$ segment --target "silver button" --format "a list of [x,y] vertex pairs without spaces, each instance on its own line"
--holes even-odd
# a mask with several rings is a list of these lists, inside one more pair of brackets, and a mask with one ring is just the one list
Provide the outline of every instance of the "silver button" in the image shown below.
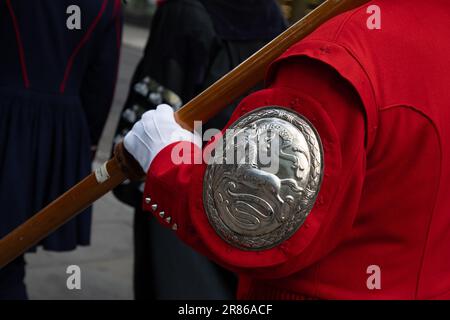
[[172,226],[172,230],[175,231],[179,230],[178,229],[178,225],[176,224],[175,224]]
[[168,217],[164,220],[168,223],[171,223],[171,219],[172,221],[171,217]]
[[145,198],[145,202],[146,204],[150,204],[151,203],[151,199],[152,198],[149,197]]
[[159,214],[160,217],[163,218],[164,218],[165,214],[164,210],[163,212],[162,210]]
[[153,204],[151,207],[153,211],[156,211],[157,209],[157,204]]

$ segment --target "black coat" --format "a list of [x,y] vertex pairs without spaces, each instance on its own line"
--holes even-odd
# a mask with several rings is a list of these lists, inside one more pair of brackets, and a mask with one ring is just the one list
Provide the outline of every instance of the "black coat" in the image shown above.
[[[119,143],[145,110],[156,108],[159,103],[166,103],[177,109],[215,82],[258,50],[286,28],[286,23],[275,1],[271,0],[167,0],[156,12],[151,25],[151,32],[142,58],[136,69],[131,83],[128,97],[123,110],[114,141]],[[136,207],[140,206],[142,186],[134,183],[128,183],[117,188],[114,193],[122,201]],[[210,128],[223,129],[239,101],[236,101],[203,126],[204,131]],[[244,23],[238,22],[242,20],[248,20]],[[241,9],[235,9],[243,5]]]
[[[116,78],[122,26],[121,5],[119,0],[7,0],[0,3],[0,114],[0,238],[67,190],[91,171],[91,146],[97,143],[111,105]],[[42,242],[45,248],[58,251],[72,249],[79,245],[89,245],[91,217],[88,211],[72,220]],[[81,29],[68,29],[67,20],[71,14],[65,13],[70,5],[77,5],[81,11]]]

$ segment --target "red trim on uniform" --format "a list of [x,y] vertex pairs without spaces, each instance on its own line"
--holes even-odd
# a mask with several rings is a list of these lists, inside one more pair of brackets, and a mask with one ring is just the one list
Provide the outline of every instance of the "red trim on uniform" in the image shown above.
[[88,31],[86,33],[73,52],[68,61],[64,75],[63,81],[61,82],[60,89],[60,93],[64,93],[65,91],[66,84],[68,79],[75,59],[78,53],[89,39],[96,26],[103,15],[107,5],[108,0],[103,0],[103,2],[100,10],[97,16],[89,27]]
[[12,21],[15,32],[16,39],[18,47],[20,61],[23,79],[25,88],[29,89],[30,85],[25,59],[24,50],[21,38],[21,36],[17,20],[12,6],[10,0],[6,0],[6,2]]

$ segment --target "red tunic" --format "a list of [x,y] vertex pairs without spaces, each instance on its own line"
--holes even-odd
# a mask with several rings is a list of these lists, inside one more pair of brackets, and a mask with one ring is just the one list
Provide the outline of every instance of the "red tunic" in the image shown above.
[[[249,111],[259,107],[277,105],[291,108],[309,119],[316,128],[323,143],[325,169],[323,183],[313,210],[297,233],[275,248],[258,252],[242,251],[224,242],[209,224],[202,202],[203,176],[206,165],[174,165],[171,160],[172,145],[164,149],[154,160],[148,174],[145,196],[153,199],[143,207],[151,212],[151,204],[158,203],[158,209],[155,215],[165,226],[178,225],[177,233],[184,241],[212,259],[237,273],[240,279],[238,298],[273,298],[378,299],[450,298],[450,199],[447,195],[450,185],[450,142],[450,58],[450,4],[445,0],[436,0],[431,3],[417,0],[379,0],[330,20],[310,36],[290,49],[271,66],[267,78],[267,88],[246,98],[233,115],[230,124]],[[366,11],[370,4],[377,4],[381,10],[381,30],[369,30],[366,22],[370,15]],[[379,265],[381,272],[381,289],[371,289],[367,286],[368,266]],[[172,220],[168,223],[157,215],[162,209]]]

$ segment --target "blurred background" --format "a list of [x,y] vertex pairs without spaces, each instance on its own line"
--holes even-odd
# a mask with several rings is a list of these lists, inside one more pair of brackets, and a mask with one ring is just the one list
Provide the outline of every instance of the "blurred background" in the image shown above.
[[[27,254],[26,258],[28,265],[26,281],[30,299],[133,299],[133,249],[132,245],[133,229],[133,210],[117,200],[109,193],[95,204],[94,209],[92,232],[92,245],[66,253],[56,253],[41,251],[35,254]],[[123,36],[123,42],[118,81],[113,105],[99,147],[94,165],[98,166],[109,158],[112,138],[121,112],[127,96],[130,82],[134,71],[143,53],[149,31],[149,27],[156,8],[156,0],[128,0],[124,7],[125,21]],[[280,4],[287,20],[292,23],[298,20],[323,1],[320,0],[279,0]],[[69,265],[77,265],[81,268],[82,290],[68,290],[66,286],[67,277],[66,270]]]
[[[143,26],[147,26],[149,21],[154,13],[156,8],[156,4],[157,0],[128,0],[125,10],[126,14],[125,21],[131,24],[135,24]],[[291,23],[296,21],[313,9],[316,6],[322,2],[321,0],[278,0],[286,17]]]

